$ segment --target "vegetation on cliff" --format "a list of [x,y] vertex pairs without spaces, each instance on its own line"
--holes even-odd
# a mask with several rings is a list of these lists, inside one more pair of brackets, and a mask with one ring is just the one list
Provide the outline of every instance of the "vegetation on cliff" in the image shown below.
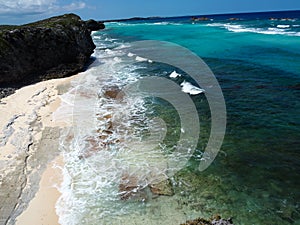
[[74,14],[67,14],[19,26],[1,25],[0,28],[0,87],[17,87],[47,79],[63,77],[77,73],[83,70],[85,66],[88,62],[95,47],[91,37],[91,31],[104,29],[104,24],[93,20],[84,21],[78,16]]

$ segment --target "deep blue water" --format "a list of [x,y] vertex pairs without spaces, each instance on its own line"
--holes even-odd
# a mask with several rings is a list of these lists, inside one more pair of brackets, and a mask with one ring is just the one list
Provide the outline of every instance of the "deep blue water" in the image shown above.
[[[198,110],[201,127],[201,132],[197,150],[186,166],[175,175],[173,185],[178,213],[184,212],[187,219],[197,215],[207,217],[219,214],[223,217],[233,217],[234,224],[300,224],[300,58],[300,11],[289,12],[279,12],[206,16],[209,21],[192,21],[191,17],[159,18],[151,20],[107,23],[105,30],[94,33],[93,37],[97,46],[96,59],[100,54],[99,61],[105,61],[101,55],[110,53],[112,57],[120,57],[120,46],[141,40],[155,40],[172,42],[189,49],[203,59],[211,69],[222,88],[227,110],[227,130],[221,150],[211,166],[203,172],[198,172],[199,156],[205,148],[210,133],[210,112],[205,95],[191,96]],[[152,106],[150,103],[151,113],[164,119],[171,130],[165,141],[166,145],[171,145],[178,136],[179,118],[171,105],[157,99]],[[166,77],[175,70],[189,82],[194,83],[184,72],[165,64],[136,62],[134,72],[140,76],[152,75]],[[169,224],[163,214],[152,224]],[[240,20],[228,20],[233,17]],[[174,185],[181,182],[186,185]],[[122,77],[122,70],[117,73]]]

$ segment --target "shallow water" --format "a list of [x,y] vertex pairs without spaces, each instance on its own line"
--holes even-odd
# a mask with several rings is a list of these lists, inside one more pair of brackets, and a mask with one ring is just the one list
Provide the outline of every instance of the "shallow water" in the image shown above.
[[[201,216],[208,218],[218,213],[223,217],[233,217],[234,224],[300,224],[300,157],[299,153],[300,115],[299,97],[300,71],[300,21],[296,19],[291,21],[271,21],[260,15],[264,19],[257,19],[258,15],[240,21],[229,21],[224,18],[217,18],[213,21],[205,22],[193,22],[186,18],[182,18],[124,23],[108,23],[105,31],[97,32],[92,35],[97,47],[94,55],[96,60],[86,72],[82,73],[82,79],[73,83],[74,89],[62,97],[73,110],[62,109],[57,115],[71,115],[73,127],[62,141],[66,164],[64,171],[65,180],[61,189],[62,197],[57,205],[61,224],[179,224],[185,220]],[[184,81],[196,84],[189,76],[179,69],[166,64],[144,61],[128,55],[124,49],[130,48],[131,43],[140,40],[157,40],[173,42],[188,48],[204,60],[214,73],[222,89],[225,98],[227,111],[227,130],[221,150],[211,166],[201,173],[197,169],[210,134],[211,117],[208,103],[203,93],[191,96],[197,109],[201,126],[197,149],[186,165],[170,178],[174,195],[170,196],[155,196],[148,189],[136,198],[129,200],[121,200],[119,186],[124,174],[132,174],[139,179],[139,185],[145,187],[155,179],[161,179],[152,174],[164,174],[169,169],[165,159],[171,156],[181,132],[179,116],[173,106],[164,100],[156,98],[110,99],[103,96],[103,90],[116,85],[121,88],[146,76],[155,76],[167,78],[175,71],[180,75],[175,79],[178,85]],[[150,136],[152,127],[157,134],[163,130],[155,130],[155,116],[164,119],[167,137],[161,141],[159,136]],[[99,142],[99,134],[106,130],[110,119],[114,120],[112,132]],[[97,149],[88,153],[89,157],[83,157],[87,149]],[[277,14],[278,19],[287,15]],[[300,15],[294,12],[293,18]],[[157,139],[160,143],[157,148]]]

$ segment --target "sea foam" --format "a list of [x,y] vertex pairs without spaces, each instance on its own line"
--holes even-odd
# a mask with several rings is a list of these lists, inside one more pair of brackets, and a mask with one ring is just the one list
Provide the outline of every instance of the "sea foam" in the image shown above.
[[[134,98],[127,97],[113,98],[105,97],[106,90],[112,88],[117,89],[139,80],[139,74],[134,72],[138,67],[134,61],[150,61],[143,58],[131,58],[121,49],[113,48],[104,50],[96,49],[94,55],[97,59],[92,66],[82,73],[78,79],[72,83],[72,89],[61,97],[64,104],[55,114],[56,119],[65,120],[67,116],[72,128],[62,134],[60,144],[64,157],[63,182],[60,188],[61,196],[56,205],[56,209],[59,216],[59,221],[62,225],[73,224],[97,224],[100,219],[102,224],[117,224],[110,221],[123,221],[125,216],[128,220],[133,216],[136,220],[141,217],[144,204],[142,200],[133,204],[120,200],[120,194],[119,185],[124,175],[134,176],[138,179],[140,187],[145,187],[152,181],[157,179],[157,175],[165,177],[164,173],[167,167],[161,148],[157,148],[157,143],[163,135],[156,135],[161,134],[161,123],[156,123],[148,119],[145,114],[146,108],[142,97],[135,96]],[[141,137],[154,129],[154,135],[147,136],[147,141],[141,142]],[[148,212],[142,220],[146,219],[150,220]],[[149,204],[149,212],[155,206]],[[124,60],[131,60],[129,64]],[[162,201],[159,205],[164,206]]]
[[191,95],[197,95],[205,92],[205,90],[197,87],[188,82],[184,81],[182,84],[181,82],[182,90],[184,93],[187,93]]
[[138,56],[137,55],[135,59],[137,60],[135,61],[142,62],[148,61],[148,59]]
[[287,29],[281,29],[284,28],[288,28],[287,25],[278,25],[277,28],[272,27],[266,28],[259,28],[247,27],[242,25],[225,23],[215,23],[211,24],[207,24],[207,26],[211,26],[224,28],[228,30],[228,31],[240,33],[245,32],[262,34],[275,35],[279,35],[296,36],[300,36],[300,32],[288,31],[285,30]]
[[181,74],[180,74],[175,71],[173,71],[169,76],[170,78],[174,78],[181,77]]
[[289,25],[277,25],[277,28],[289,28],[291,26]]

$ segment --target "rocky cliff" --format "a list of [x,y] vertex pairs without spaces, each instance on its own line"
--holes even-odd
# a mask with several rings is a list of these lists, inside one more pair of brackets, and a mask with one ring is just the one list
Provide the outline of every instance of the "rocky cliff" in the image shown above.
[[63,77],[74,74],[83,70],[85,66],[89,61],[95,47],[91,37],[91,31],[104,29],[104,24],[93,20],[84,21],[78,16],[74,14],[65,14],[65,15],[54,17],[33,23],[19,26],[0,26],[0,87],[18,87],[35,82],[47,79]]

